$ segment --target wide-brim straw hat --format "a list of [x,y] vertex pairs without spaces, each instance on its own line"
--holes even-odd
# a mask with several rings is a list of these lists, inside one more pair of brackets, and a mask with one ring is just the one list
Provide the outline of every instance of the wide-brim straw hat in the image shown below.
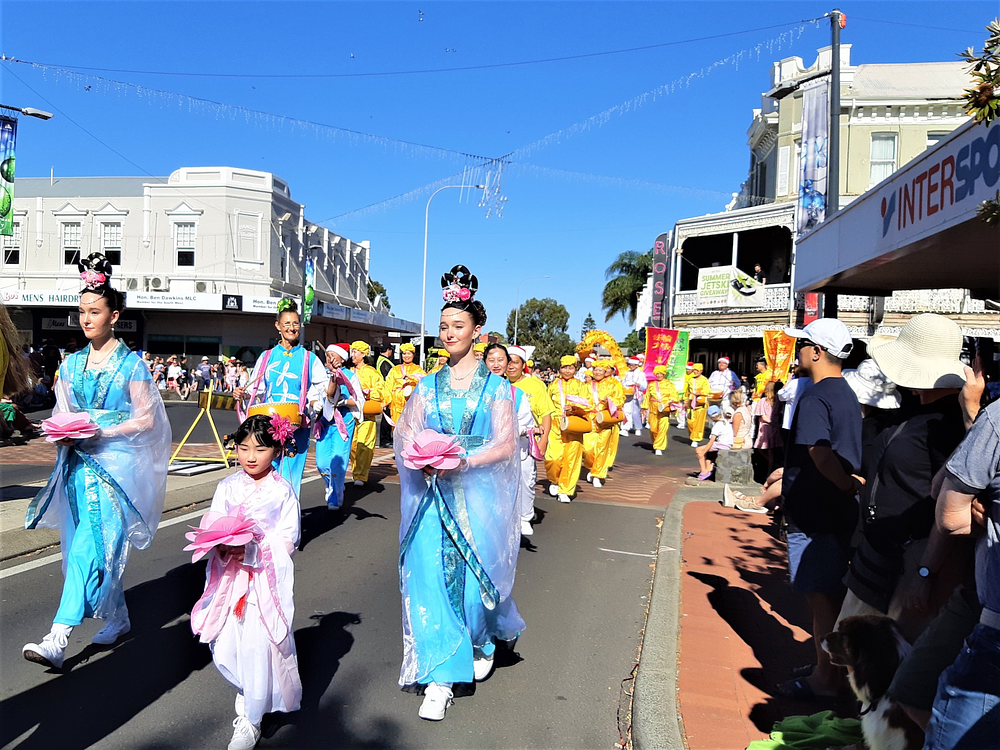
[[898,386],[924,390],[940,388],[962,388],[966,382],[964,365],[959,358],[963,341],[961,330],[955,322],[943,316],[932,313],[925,313],[913,317],[903,326],[898,336],[876,335],[869,341],[868,352],[886,377]]
[[896,385],[887,378],[873,359],[866,359],[860,363],[857,369],[843,371],[843,376],[857,396],[860,404],[886,410],[898,409],[901,405],[901,394],[896,390]]

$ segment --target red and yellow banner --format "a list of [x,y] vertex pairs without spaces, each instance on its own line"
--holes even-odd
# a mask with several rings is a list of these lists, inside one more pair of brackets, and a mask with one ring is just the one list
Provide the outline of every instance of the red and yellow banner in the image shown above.
[[653,368],[660,364],[668,367],[667,379],[677,387],[679,392],[683,392],[685,371],[689,347],[689,332],[663,328],[646,327],[646,356],[643,368],[648,381],[654,380]]
[[763,341],[764,353],[767,365],[767,369],[765,373],[767,381],[778,381],[787,384],[795,356],[795,339],[789,336],[780,330],[764,330],[763,335]]

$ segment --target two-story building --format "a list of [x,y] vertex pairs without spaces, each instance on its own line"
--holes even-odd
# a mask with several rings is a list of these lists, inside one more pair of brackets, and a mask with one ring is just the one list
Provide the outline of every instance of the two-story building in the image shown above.
[[[801,150],[803,119],[803,90],[809,82],[830,77],[831,48],[821,48],[813,65],[807,67],[795,56],[772,64],[770,90],[762,95],[762,107],[755,110],[747,134],[750,151],[750,175],[725,212],[679,220],[673,229],[668,271],[659,296],[652,284],[646,293],[653,297],[652,309],[663,312],[639,323],[690,330],[691,357],[713,367],[717,356],[728,355],[740,373],[753,373],[753,360],[762,350],[762,331],[802,323],[804,296],[794,294],[798,205],[803,184]],[[968,121],[960,96],[969,80],[962,62],[852,65],[850,44],[841,47],[840,178],[840,206],[845,206]],[[875,333],[888,313],[894,323],[919,312],[932,311],[950,315],[976,333],[1000,327],[1000,317],[971,302],[964,290],[925,290],[918,292],[899,291],[884,299],[840,295],[837,315],[848,324],[856,338],[865,339]],[[698,280],[707,268],[731,266],[753,277],[758,264],[757,278],[765,281],[752,304],[705,304],[704,294],[699,295]]]
[[113,284],[126,294],[126,309],[118,325],[118,335],[131,345],[157,354],[238,355],[248,359],[277,340],[273,322],[277,301],[284,295],[302,299],[305,262],[311,258],[315,271],[315,306],[303,340],[328,342],[365,339],[379,344],[390,335],[417,335],[419,324],[392,317],[380,299],[368,300],[370,244],[342,237],[306,218],[304,205],[293,200],[288,184],[271,173],[228,167],[184,167],[165,178],[118,177],[18,178],[15,183],[14,236],[0,238],[0,295],[26,339],[36,344],[47,338],[64,347],[72,338],[83,343],[74,318],[81,283],[76,263],[96,250],[107,255],[114,269]]

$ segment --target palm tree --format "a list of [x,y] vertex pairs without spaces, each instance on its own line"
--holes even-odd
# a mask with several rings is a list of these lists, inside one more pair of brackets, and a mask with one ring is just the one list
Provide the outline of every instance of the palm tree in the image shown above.
[[606,322],[620,312],[630,326],[635,323],[639,296],[646,285],[653,266],[653,252],[650,250],[645,253],[634,251],[626,251],[620,254],[605,271],[607,281],[602,294],[602,307],[606,313]]

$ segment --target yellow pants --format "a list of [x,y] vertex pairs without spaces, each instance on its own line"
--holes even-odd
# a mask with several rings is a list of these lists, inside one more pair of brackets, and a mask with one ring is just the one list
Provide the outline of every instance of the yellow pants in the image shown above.
[[584,445],[583,435],[575,433],[564,433],[556,426],[551,430],[545,458],[546,475],[550,483],[558,485],[558,494],[571,495],[575,494],[583,459]]
[[372,462],[378,434],[378,423],[374,420],[366,419],[361,423],[357,425],[354,432],[350,455],[353,479],[367,483]]
[[613,464],[617,454],[620,432],[617,423],[612,428],[594,431],[584,435],[584,441],[583,464],[594,477],[604,480],[607,476],[608,470]]
[[[654,450],[666,450],[669,430],[669,412],[661,415],[657,411],[650,409],[648,416],[649,426],[653,441],[653,446]],[[703,413],[701,430],[704,430],[704,415]],[[692,423],[688,421],[689,431]]]
[[687,421],[688,430],[691,441],[695,442],[699,442],[703,440],[707,413],[707,406],[700,406],[689,411]]

